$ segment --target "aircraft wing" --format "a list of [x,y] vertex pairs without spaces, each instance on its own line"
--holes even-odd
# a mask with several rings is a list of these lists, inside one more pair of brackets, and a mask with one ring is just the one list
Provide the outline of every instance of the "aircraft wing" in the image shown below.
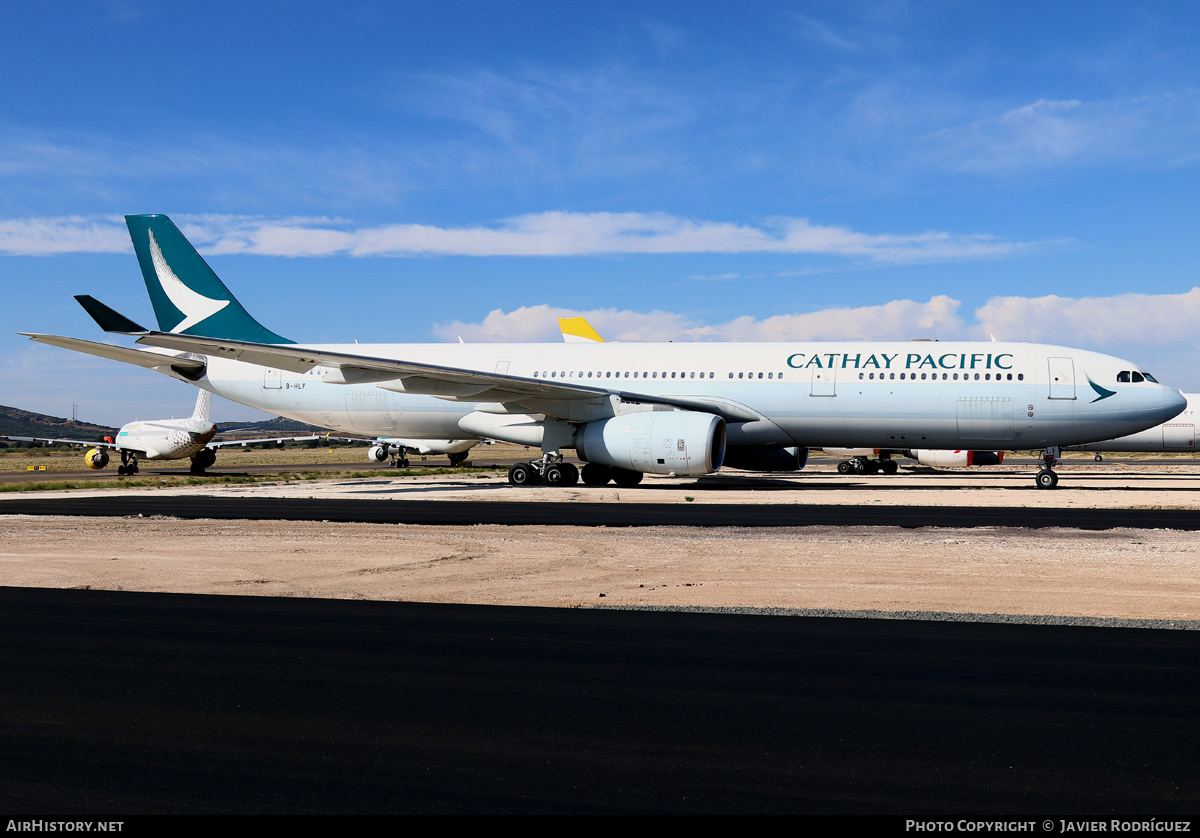
[[62,438],[46,438],[5,435],[0,435],[0,439],[30,442],[40,442],[48,444],[64,444],[92,448],[99,448],[134,451],[143,454],[147,452],[146,448],[137,445],[119,444],[100,441],[90,441]]
[[135,349],[62,336],[33,333],[18,333],[34,341],[152,369],[159,368],[174,368],[177,372],[184,371],[195,373],[202,372],[206,365],[204,361],[180,357],[151,349]]
[[268,438],[252,438],[232,440],[213,442],[209,442],[205,447],[214,449],[229,446],[243,446],[253,444],[294,442],[326,439],[326,435],[310,434],[309,435]]
[[310,348],[295,344],[263,344],[236,340],[208,338],[161,332],[148,332],[138,337],[137,342],[144,345],[233,359],[248,363],[303,373],[319,365],[338,369],[345,383],[374,383],[403,378],[405,392],[422,393],[459,401],[482,402],[538,402],[535,412],[555,415],[553,402],[586,400],[616,396],[632,402],[664,404],[689,410],[716,414],[732,422],[753,421],[762,418],[760,414],[734,402],[700,397],[670,397],[622,389],[529,378],[504,374]]

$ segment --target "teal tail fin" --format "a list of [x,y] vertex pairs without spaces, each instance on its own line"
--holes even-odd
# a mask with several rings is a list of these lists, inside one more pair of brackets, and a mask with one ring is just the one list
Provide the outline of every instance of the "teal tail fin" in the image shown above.
[[276,344],[294,343],[261,325],[247,312],[168,217],[160,214],[130,215],[125,218],[161,331],[208,337]]

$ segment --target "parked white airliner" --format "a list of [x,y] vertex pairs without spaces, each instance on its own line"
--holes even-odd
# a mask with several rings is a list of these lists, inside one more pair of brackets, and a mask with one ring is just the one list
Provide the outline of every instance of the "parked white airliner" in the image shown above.
[[217,429],[210,419],[211,392],[200,390],[192,417],[181,419],[138,420],[122,425],[115,438],[107,437],[101,442],[63,438],[49,438],[0,435],[0,439],[86,447],[85,462],[90,469],[99,470],[108,466],[110,450],[121,456],[120,475],[132,475],[139,472],[139,461],[143,459],[154,461],[191,459],[191,474],[202,474],[215,463],[217,448],[255,443],[312,440],[322,438],[315,434],[302,436],[213,442]]
[[541,447],[543,458],[510,471],[511,482],[574,483],[577,473],[560,455],[566,448],[619,483],[635,484],[644,473],[705,474],[726,466],[755,468],[774,459],[797,461],[790,450],[812,447],[930,448],[995,450],[1046,449],[1047,457],[1036,484],[1048,488],[1058,483],[1052,467],[1062,447],[1133,434],[1173,418],[1186,404],[1178,392],[1151,381],[1119,382],[1118,375],[1137,366],[1109,355],[1058,346],[1014,343],[933,342],[747,343],[379,344],[301,345],[280,337],[252,318],[166,216],[137,214],[126,219],[161,331],[146,329],[88,297],[78,299],[106,331],[134,335],[146,349],[122,348],[64,337],[25,333],[34,340],[149,367],[241,403],[328,428],[380,437],[423,439],[491,438]]

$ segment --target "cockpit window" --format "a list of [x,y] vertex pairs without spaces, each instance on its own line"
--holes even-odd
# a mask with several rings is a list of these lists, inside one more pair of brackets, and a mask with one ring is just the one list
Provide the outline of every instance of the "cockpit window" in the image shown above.
[[1147,381],[1154,383],[1158,383],[1156,378],[1155,378],[1150,374],[1144,372],[1142,373]]
[[1140,372],[1134,371],[1132,373],[1132,383],[1141,383],[1145,381],[1145,378]]
[[1130,371],[1120,371],[1117,376],[1117,383],[1130,383]]

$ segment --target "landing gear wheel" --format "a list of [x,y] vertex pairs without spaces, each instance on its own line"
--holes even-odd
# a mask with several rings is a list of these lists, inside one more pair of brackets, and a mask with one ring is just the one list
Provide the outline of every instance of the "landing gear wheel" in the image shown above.
[[881,464],[877,461],[866,461],[864,465],[866,473],[871,474],[877,474],[881,469]]
[[119,476],[125,476],[128,474],[128,470],[125,465],[121,465],[117,467],[117,472]]
[[1095,462],[1099,463],[1103,461],[1103,457],[1101,453],[1096,453],[1094,458]]
[[894,461],[889,459],[882,462],[881,467],[884,473],[888,475],[895,475],[898,471],[898,464]]
[[578,484],[580,474],[579,469],[572,463],[564,463],[560,465],[564,472],[567,479],[563,484],[569,486]]
[[526,486],[534,484],[537,473],[528,463],[518,463],[510,468],[508,475],[509,483],[515,486]]
[[627,488],[635,486],[642,482],[643,477],[643,473],[620,469],[615,469],[613,479],[617,486]]
[[838,473],[843,475],[850,474],[854,468],[850,461],[843,461],[838,463],[837,468]]
[[581,476],[584,483],[589,486],[602,486],[607,484],[612,478],[612,472],[608,467],[598,464],[590,463],[583,466],[581,472]]
[[1058,477],[1056,473],[1048,469],[1041,469],[1036,476],[1036,483],[1039,489],[1052,489],[1056,487],[1058,483]]
[[543,474],[543,481],[549,486],[570,486],[575,484],[578,480],[578,471],[571,463],[560,463],[549,466]]

